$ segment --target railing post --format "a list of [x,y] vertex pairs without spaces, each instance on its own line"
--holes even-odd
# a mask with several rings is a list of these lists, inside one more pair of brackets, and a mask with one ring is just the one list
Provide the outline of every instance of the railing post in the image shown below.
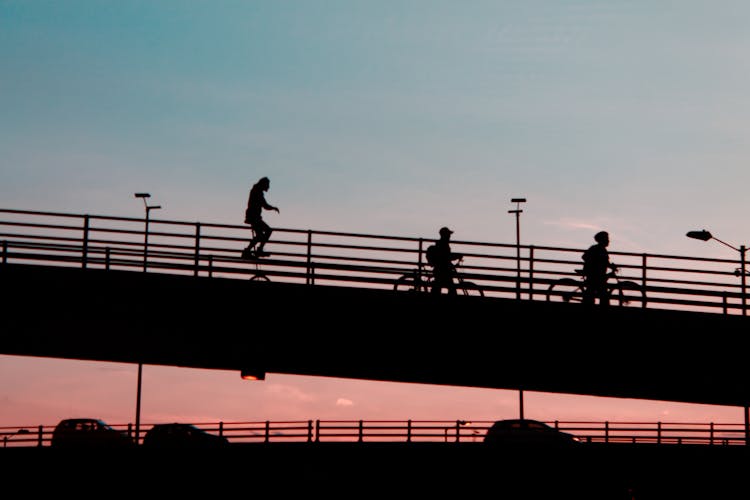
[[267,444],[269,442],[270,438],[270,421],[267,420],[265,423],[265,435],[264,440]]
[[316,421],[315,441],[315,442],[319,442],[320,440],[320,433],[321,423],[319,419],[317,420]]
[[728,314],[728,301],[727,292],[724,292],[722,298],[723,314],[726,315]]
[[209,277],[212,277],[213,273],[213,255],[209,255],[208,259],[209,265]]
[[359,420],[359,435],[358,440],[359,442],[363,442],[364,427],[363,426],[363,420]]
[[608,443],[609,441],[609,422],[607,421],[605,421],[605,443]]
[[223,421],[220,421],[219,424],[219,436],[222,437],[223,437],[224,433],[224,425]]
[[412,421],[410,418],[407,422],[407,442],[411,442],[412,426]]
[[742,301],[742,315],[745,316],[747,315],[747,295],[746,280],[747,276],[746,267],[746,249],[745,245],[740,245],[741,261],[741,279]]
[[41,447],[43,446],[43,425],[39,425],[38,428],[38,446]]
[[308,437],[307,442],[312,442],[313,438],[313,427],[312,420],[308,420]]
[[709,426],[709,444],[712,445],[714,444],[714,422],[711,422]]
[[457,444],[460,440],[460,434],[461,420],[457,420],[456,423],[456,437],[455,442],[457,442]]
[[106,247],[105,250],[105,268],[106,270],[110,270],[110,258],[111,251],[110,247]]
[[534,262],[534,246],[530,244],[529,249],[529,285],[528,283],[529,289],[529,300],[533,300],[533,296],[534,292],[533,288]]
[[312,264],[312,258],[311,254],[312,250],[312,230],[308,229],[307,234],[307,252],[306,259],[307,263],[306,284],[311,285],[313,284],[312,275],[311,262]]
[[133,428],[132,423],[128,423],[127,428],[127,432],[128,438],[132,440],[133,438]]
[[661,422],[657,422],[657,444],[661,444],[662,430],[662,424]]
[[82,268],[86,269],[87,265],[88,253],[89,231],[90,219],[89,215],[85,215],[84,218],[83,236],[82,259]]
[[200,222],[196,222],[195,227],[195,233],[194,256],[194,276],[199,276],[200,252],[201,227]]
[[643,291],[642,298],[642,307],[645,308],[647,307],[647,301],[645,292],[647,288],[647,254],[643,253],[642,256],[642,287]]
[[2,262],[3,264],[7,264],[8,256],[8,241],[4,240],[2,244],[3,255],[2,256]]
[[745,436],[745,444],[746,446],[750,445],[750,408],[747,404],[744,407]]
[[[418,276],[415,276],[415,279],[419,277],[420,281],[423,274],[423,266],[424,268],[423,259],[423,255],[424,239],[419,237],[418,248],[418,261],[417,270]],[[418,287],[416,286],[418,282],[415,280],[415,291],[419,291]]]

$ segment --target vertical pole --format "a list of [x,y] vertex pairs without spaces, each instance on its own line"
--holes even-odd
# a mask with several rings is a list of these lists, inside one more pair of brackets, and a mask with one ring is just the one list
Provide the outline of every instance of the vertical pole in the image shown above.
[[642,307],[646,309],[647,305],[645,290],[647,289],[647,254],[643,253],[642,256],[642,287],[644,292],[642,295]]
[[201,227],[200,222],[196,222],[195,227],[195,233],[194,256],[194,276],[199,276],[200,252]]
[[[423,238],[419,238],[418,255],[418,263],[417,274],[414,278],[415,291],[421,291],[421,283],[423,283],[423,252],[424,242]],[[425,289],[424,291],[430,291]]]
[[516,298],[519,299],[521,298],[521,290],[520,288],[521,284],[520,280],[521,278],[520,255],[520,210],[516,210],[516,236],[517,270]]
[[149,217],[150,211],[148,207],[146,209],[145,227],[144,238],[144,254],[143,267],[143,271],[146,272],[147,268],[148,243],[149,223]]
[[745,405],[744,410],[745,433],[745,444],[746,446],[750,445],[750,407],[747,405]]
[[745,245],[740,246],[741,260],[741,279],[742,301],[742,315],[745,316],[747,315],[747,293],[746,283],[747,279],[746,264],[746,251],[747,249]]
[[523,389],[519,389],[519,417],[522,421],[524,418],[524,400]]
[[306,285],[312,285],[311,270],[311,262],[312,256],[311,258],[312,240],[312,230],[307,230],[307,266]]
[[136,410],[135,433],[135,444],[139,445],[140,427],[141,401],[142,377],[142,363],[139,362],[138,366],[137,383],[137,393]]
[[529,300],[533,300],[533,286],[534,264],[534,247],[529,245],[529,296]]
[[83,239],[82,256],[82,268],[86,269],[87,265],[88,252],[89,232],[89,226],[90,222],[89,219],[89,215],[85,215],[84,218]]
[[2,244],[3,253],[2,258],[2,262],[3,264],[7,264],[8,256],[8,241],[4,240]]

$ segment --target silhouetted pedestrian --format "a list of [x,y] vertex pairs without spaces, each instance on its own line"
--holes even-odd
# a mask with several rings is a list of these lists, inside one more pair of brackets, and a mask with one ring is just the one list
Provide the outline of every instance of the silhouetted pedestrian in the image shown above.
[[462,254],[452,253],[450,246],[450,238],[453,231],[446,227],[442,227],[439,232],[440,238],[432,245],[427,250],[427,258],[428,262],[433,268],[433,278],[431,294],[441,294],[442,288],[446,288],[449,295],[456,295],[456,287],[453,279],[455,272],[455,266],[453,261],[463,259]]
[[[243,258],[263,257],[271,255],[264,251],[264,246],[269,239],[272,232],[270,227],[262,218],[262,210],[264,209],[279,212],[278,208],[269,204],[266,200],[264,194],[270,188],[270,181],[267,177],[263,177],[251,188],[248,199],[247,208],[245,214],[245,223],[251,225],[254,232],[254,236],[242,253]],[[252,250],[257,245],[255,251]]]
[[607,248],[609,244],[609,234],[605,231],[600,231],[594,237],[596,244],[588,248],[582,256],[584,263],[583,271],[584,277],[584,288],[582,300],[583,304],[593,304],[598,297],[600,305],[609,305],[609,294],[607,289],[608,269],[616,270],[616,266],[609,261],[609,256]]

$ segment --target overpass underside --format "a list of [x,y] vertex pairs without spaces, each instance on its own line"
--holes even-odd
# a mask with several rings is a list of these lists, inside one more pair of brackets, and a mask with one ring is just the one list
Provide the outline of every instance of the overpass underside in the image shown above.
[[606,308],[536,301],[472,297],[453,297],[384,290],[258,282],[245,280],[8,264],[0,266],[0,353],[4,354],[218,369],[446,385],[507,389],[726,405],[747,406],[750,400],[744,339],[749,323],[746,317],[704,313],[610,306]]

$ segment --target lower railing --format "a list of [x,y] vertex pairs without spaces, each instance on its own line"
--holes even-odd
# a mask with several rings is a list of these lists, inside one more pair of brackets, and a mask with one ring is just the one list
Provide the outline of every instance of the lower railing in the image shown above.
[[[427,421],[405,420],[304,420],[300,421],[268,421],[192,423],[197,427],[211,434],[223,436],[231,443],[332,442],[481,442],[494,421],[446,420]],[[574,435],[582,443],[685,445],[714,445],[725,446],[746,444],[745,425],[738,423],[713,423],[574,421],[543,422],[552,428]],[[0,438],[3,448],[18,447],[51,446],[55,425],[38,425],[40,426],[0,427]],[[135,433],[133,424],[120,424],[110,426],[134,439]],[[141,424],[140,442],[153,424]]]

